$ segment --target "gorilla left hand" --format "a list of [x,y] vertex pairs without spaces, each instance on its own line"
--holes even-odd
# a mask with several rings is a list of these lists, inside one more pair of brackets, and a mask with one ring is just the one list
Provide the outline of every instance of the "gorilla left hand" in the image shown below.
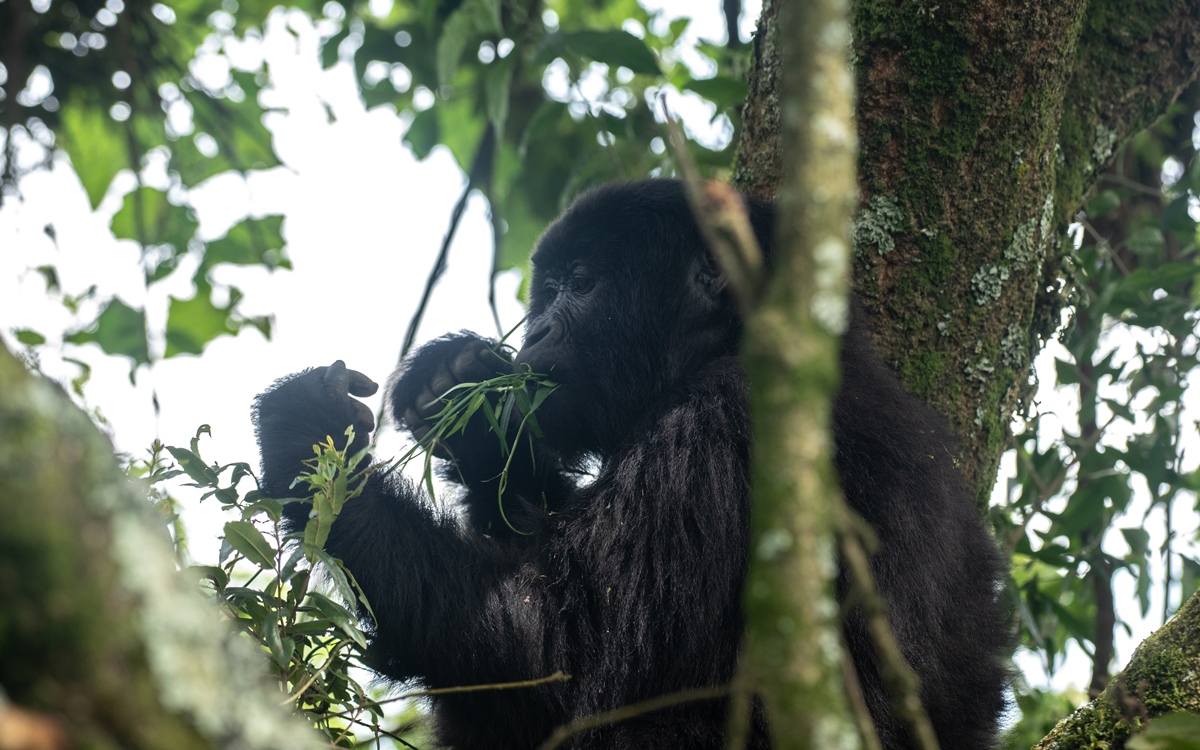
[[354,426],[355,438],[351,448],[356,451],[366,445],[375,423],[371,409],[353,397],[373,396],[379,386],[362,373],[348,369],[339,359],[330,366],[314,368],[282,379],[255,399],[254,420],[260,444],[272,447],[262,450],[263,473],[261,482],[270,495],[286,497],[294,480],[304,469],[303,460],[312,457],[312,445],[331,437],[339,448],[345,442],[340,439],[348,426]]

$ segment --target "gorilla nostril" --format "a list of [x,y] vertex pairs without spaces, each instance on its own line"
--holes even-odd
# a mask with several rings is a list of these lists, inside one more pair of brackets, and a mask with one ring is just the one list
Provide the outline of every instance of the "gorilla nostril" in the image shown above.
[[530,330],[527,334],[524,342],[523,349],[527,350],[536,345],[547,337],[551,330],[550,326],[543,326]]

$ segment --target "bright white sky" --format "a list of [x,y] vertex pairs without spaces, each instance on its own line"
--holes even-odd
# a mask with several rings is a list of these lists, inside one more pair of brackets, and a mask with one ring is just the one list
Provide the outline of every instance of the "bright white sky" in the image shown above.
[[[255,461],[258,456],[248,415],[252,397],[280,375],[342,359],[382,384],[394,367],[405,332],[464,179],[444,148],[419,163],[400,142],[406,123],[388,107],[366,112],[360,104],[348,64],[322,72],[316,58],[316,38],[305,16],[277,11],[271,15],[262,49],[241,49],[241,54],[265,56],[273,76],[265,102],[289,113],[269,117],[276,150],[285,166],[243,178],[233,175],[217,176],[190,192],[206,240],[218,237],[243,216],[283,213],[286,250],[296,270],[270,273],[260,268],[218,267],[215,280],[244,290],[243,312],[274,315],[275,327],[271,342],[252,329],[211,343],[202,357],[180,356],[140,369],[131,385],[126,361],[105,356],[94,346],[47,347],[41,364],[48,374],[66,383],[80,371],[61,357],[82,359],[93,367],[86,398],[108,420],[117,449],[139,456],[156,436],[168,444],[185,445],[200,424],[210,423],[214,436],[201,444],[208,462]],[[21,181],[23,200],[8,199],[0,213],[0,336],[15,350],[12,329],[31,328],[51,337],[93,319],[94,305],[74,319],[47,294],[35,266],[55,265],[67,294],[79,294],[95,283],[101,300],[115,293],[132,306],[146,306],[153,330],[163,328],[168,295],[191,298],[195,259],[188,259],[173,276],[148,290],[143,285],[136,244],[113,239],[108,224],[132,184],[132,175],[120,176],[94,214],[69,164],[61,157],[54,170],[34,172]],[[420,341],[463,328],[494,336],[495,327],[486,302],[492,238],[482,199],[472,197],[450,253],[449,271],[435,292],[420,331]],[[694,16],[688,35],[718,40],[725,36],[719,0],[643,0],[666,17]],[[222,518],[216,508],[182,492],[193,558],[214,561]],[[1161,599],[1144,623],[1137,616],[1131,576],[1117,575],[1117,601],[1135,633],[1118,637],[1118,661],[1123,663],[1139,640],[1160,624]],[[701,140],[720,138],[696,100],[670,94],[670,105]],[[515,295],[520,279],[514,272],[498,280],[499,315],[506,330],[524,315]],[[1087,682],[1088,661],[1078,649],[1053,681],[1056,687]],[[743,20],[743,38],[749,38],[760,4],[751,0]],[[1046,682],[1035,658],[1020,661],[1034,683]],[[390,431],[382,442],[382,456],[401,448],[402,440]],[[1053,382],[1053,363],[1045,356],[1042,361],[1043,383]],[[47,223],[56,227],[57,243],[42,232]],[[337,122],[329,123],[322,101],[333,108]],[[155,393],[162,410],[156,415],[151,402]],[[1188,517],[1189,508],[1181,506],[1176,518]],[[300,39],[282,31],[288,22]],[[378,412],[379,395],[369,403]]]

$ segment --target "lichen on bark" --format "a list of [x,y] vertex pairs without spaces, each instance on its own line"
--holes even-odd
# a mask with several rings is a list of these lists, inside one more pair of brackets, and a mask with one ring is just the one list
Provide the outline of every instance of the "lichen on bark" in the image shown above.
[[1037,745],[1035,750],[1089,750],[1096,747],[1120,750],[1130,736],[1144,727],[1146,720],[1178,711],[1200,714],[1200,691],[1196,688],[1200,675],[1200,597],[1193,595],[1170,621],[1139,645],[1125,670],[1095,699],[1061,721],[1050,734]]
[[146,498],[118,468],[111,445],[56,385],[32,374],[0,345],[0,570],[0,684],[14,703],[57,719],[76,747],[139,750],[207,748],[252,749],[322,747],[318,735],[281,707],[282,696],[264,685],[260,657],[224,623],[176,569],[165,527],[154,519]]

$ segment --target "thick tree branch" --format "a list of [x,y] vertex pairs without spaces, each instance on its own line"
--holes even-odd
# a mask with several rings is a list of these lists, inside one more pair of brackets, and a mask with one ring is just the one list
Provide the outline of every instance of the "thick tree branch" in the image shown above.
[[1200,673],[1200,597],[1194,595],[1173,618],[1138,647],[1124,671],[1111,681],[1099,696],[1059,723],[1051,733],[1036,746],[1035,750],[1083,750],[1093,748],[1122,748],[1127,737],[1144,727],[1145,720],[1176,711],[1200,713],[1200,691],[1196,687],[1196,675]]

